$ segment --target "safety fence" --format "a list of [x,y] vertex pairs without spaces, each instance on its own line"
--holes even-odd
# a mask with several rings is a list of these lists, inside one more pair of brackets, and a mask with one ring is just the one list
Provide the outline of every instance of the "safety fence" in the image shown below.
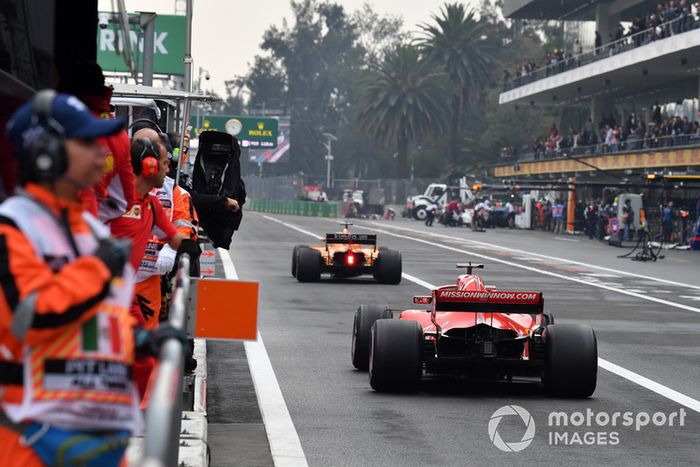
[[658,40],[666,39],[675,35],[692,31],[700,28],[700,20],[693,15],[689,14],[644,30],[610,42],[585,53],[570,55],[551,64],[513,78],[504,80],[503,91],[507,92],[530,83],[598,61],[651,43]]
[[257,199],[247,200],[245,208],[250,211],[263,212],[263,213],[296,215],[314,217],[325,217],[334,218],[338,217],[338,207],[337,203],[324,203],[318,202],[296,201]]
[[[564,157],[580,157],[584,156],[644,152],[654,151],[659,152],[677,149],[700,148],[700,133],[694,133],[659,136],[645,136],[641,137],[631,134],[624,139],[620,138],[614,142],[606,144],[603,140],[595,144],[573,146],[573,137],[566,138],[556,145],[549,147],[544,146],[536,151],[515,153],[501,152],[500,156],[501,160],[525,162],[553,159]],[[653,124],[648,125],[652,128]]]

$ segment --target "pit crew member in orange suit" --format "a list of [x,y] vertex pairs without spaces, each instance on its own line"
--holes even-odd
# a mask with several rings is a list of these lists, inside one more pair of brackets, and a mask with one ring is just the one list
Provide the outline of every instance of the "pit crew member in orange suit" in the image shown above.
[[184,340],[183,332],[164,327],[152,333],[135,328],[128,310],[132,299],[134,270],[128,265],[130,242],[111,238],[106,227],[83,210],[78,193],[101,179],[104,165],[104,150],[96,138],[113,134],[122,128],[123,121],[96,119],[76,97],[46,90],[18,109],[7,125],[7,133],[14,146],[23,191],[0,204],[0,415],[0,465],[15,466],[65,465],[120,466],[131,433],[141,428],[142,419],[138,406],[138,395],[130,371],[135,348],[154,355],[164,340],[173,337]]

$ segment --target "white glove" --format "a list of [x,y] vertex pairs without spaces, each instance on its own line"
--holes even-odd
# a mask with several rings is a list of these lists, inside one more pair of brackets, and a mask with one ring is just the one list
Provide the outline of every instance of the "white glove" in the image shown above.
[[177,252],[169,246],[170,245],[165,244],[160,251],[156,263],[156,268],[161,276],[162,275],[166,274],[172,270],[174,266]]

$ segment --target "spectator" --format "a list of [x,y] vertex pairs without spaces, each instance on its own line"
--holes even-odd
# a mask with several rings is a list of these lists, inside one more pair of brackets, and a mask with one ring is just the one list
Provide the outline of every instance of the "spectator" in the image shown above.
[[690,142],[692,142],[692,144],[697,144],[700,140],[700,125],[698,121],[694,121],[692,124],[691,134],[690,138]]
[[[615,34],[615,41],[621,41],[624,37],[625,36],[625,32],[624,28],[622,24],[618,24]],[[617,47],[620,47],[624,44],[618,44]]]
[[683,117],[683,133],[682,144],[686,145],[689,141],[691,134],[692,136],[693,130],[693,123],[689,121],[688,117],[686,116],[687,117]]
[[673,123],[672,127],[673,143],[674,146],[683,144],[683,138],[685,127],[683,121],[680,116],[676,116]]
[[612,127],[606,124],[603,130],[604,138],[604,145],[606,146],[605,150],[612,150],[613,131]]
[[600,50],[603,44],[602,43],[602,38],[598,30],[595,33],[595,39],[594,43],[595,47],[595,55],[599,55],[600,54]]
[[644,139],[646,127],[644,120],[640,119],[640,120],[635,130],[635,133],[637,141],[636,147],[633,149],[640,149],[643,147],[644,143]]
[[610,139],[610,150],[613,152],[618,152],[620,145],[621,132],[620,127],[615,127],[614,129],[612,128],[609,129]]

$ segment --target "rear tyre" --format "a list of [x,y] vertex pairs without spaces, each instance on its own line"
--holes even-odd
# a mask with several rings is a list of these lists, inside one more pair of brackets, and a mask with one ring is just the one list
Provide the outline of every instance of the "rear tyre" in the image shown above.
[[379,282],[383,284],[399,284],[401,280],[402,268],[402,260],[400,252],[386,249],[380,253],[377,262],[377,266],[376,277]]
[[293,248],[292,259],[292,276],[296,277],[297,268],[297,264],[298,260],[299,250],[308,248],[308,246],[304,245],[297,245]]
[[371,339],[369,373],[370,385],[377,392],[414,392],[418,390],[422,374],[422,360],[421,349],[422,331],[419,324],[415,321],[407,320],[393,320],[379,319],[373,325],[371,331]]
[[321,253],[317,250],[310,248],[304,248],[298,250],[296,277],[299,282],[314,282],[320,280],[321,268]]
[[544,381],[547,391],[556,396],[576,398],[586,398],[592,395],[596,389],[598,364],[597,341],[593,329],[587,326],[572,324],[553,324],[546,327],[544,334],[545,342],[545,366]]
[[545,311],[543,314],[543,326],[546,326],[554,324],[554,317],[552,312],[550,311]]
[[369,357],[371,342],[371,329],[374,322],[380,319],[393,319],[393,313],[385,307],[374,305],[360,305],[357,309],[354,316],[351,354],[353,366],[360,370],[367,371],[369,367]]

